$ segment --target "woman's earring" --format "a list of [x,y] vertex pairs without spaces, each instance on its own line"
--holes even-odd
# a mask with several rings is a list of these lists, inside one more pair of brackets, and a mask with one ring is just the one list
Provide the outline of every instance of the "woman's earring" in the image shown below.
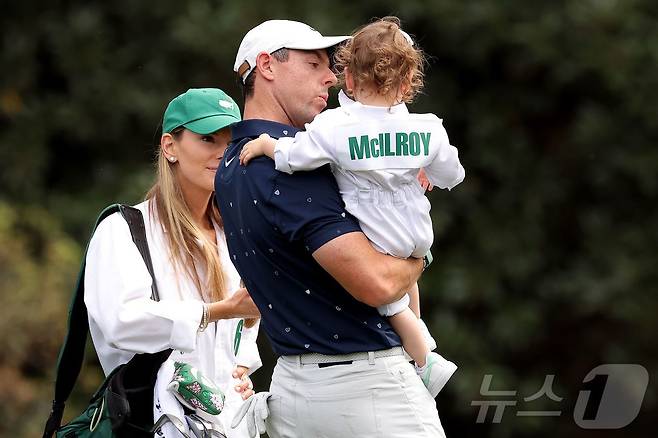
[[177,161],[176,157],[171,156],[170,158],[169,156],[169,160],[171,163],[175,163]]

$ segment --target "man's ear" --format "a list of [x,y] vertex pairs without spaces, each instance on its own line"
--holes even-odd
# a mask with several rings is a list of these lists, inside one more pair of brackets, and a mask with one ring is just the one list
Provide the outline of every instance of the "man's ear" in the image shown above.
[[273,57],[269,54],[265,52],[261,52],[256,59],[256,68],[261,76],[266,79],[270,81],[274,79],[274,73],[272,69]]

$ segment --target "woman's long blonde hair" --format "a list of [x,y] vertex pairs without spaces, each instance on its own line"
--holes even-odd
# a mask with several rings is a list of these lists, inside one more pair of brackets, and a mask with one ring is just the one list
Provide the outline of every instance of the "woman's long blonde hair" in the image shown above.
[[[225,275],[220,261],[216,244],[207,237],[193,219],[175,174],[173,164],[167,160],[161,147],[157,146],[157,174],[155,183],[146,195],[146,199],[150,201],[150,216],[158,218],[169,250],[171,261],[177,273],[181,271],[191,279],[196,286],[201,297],[206,301],[219,301],[226,297]],[[215,223],[221,225],[221,216],[211,196],[206,210],[209,219]],[[183,129],[177,129],[171,133],[174,139],[179,139]],[[206,283],[202,282],[199,268],[205,273]]]

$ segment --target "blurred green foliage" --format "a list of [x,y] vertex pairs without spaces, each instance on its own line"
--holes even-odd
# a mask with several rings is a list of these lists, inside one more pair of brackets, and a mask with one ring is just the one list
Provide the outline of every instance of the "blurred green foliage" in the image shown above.
[[[143,2],[57,1],[47,2],[10,2],[3,7],[0,97],[0,304],[0,436],[37,436],[47,416],[56,354],[64,334],[67,307],[88,232],[99,209],[113,201],[137,202],[152,181],[152,157],[162,111],[170,99],[190,87],[218,86],[240,100],[231,66],[243,33],[266,18],[304,20],[325,34],[344,34],[378,16],[396,14],[429,55],[425,92],[412,107],[415,112],[433,112],[441,116],[467,170],[467,180],[452,192],[431,192],[435,229],[435,262],[421,280],[423,316],[439,341],[441,351],[460,365],[460,370],[437,400],[448,436],[518,437],[567,436],[648,436],[658,401],[655,382],[658,359],[657,326],[658,172],[658,3],[650,0],[510,1],[336,1],[326,8],[312,2],[272,0],[268,2],[206,0]],[[584,431],[575,425],[571,413],[585,374],[600,363],[638,363],[649,369],[651,382],[639,418],[621,431]],[[477,409],[469,403],[478,399],[483,374],[494,374],[493,389],[519,391],[519,410],[561,409],[560,418],[518,418],[510,408],[500,424],[476,424]],[[101,376],[91,353],[71,410],[79,409]],[[558,404],[545,398],[524,406],[522,398],[537,392],[547,374],[556,374],[554,391],[565,399]],[[261,340],[265,368],[255,375],[257,389],[266,389],[274,359],[266,341]]]

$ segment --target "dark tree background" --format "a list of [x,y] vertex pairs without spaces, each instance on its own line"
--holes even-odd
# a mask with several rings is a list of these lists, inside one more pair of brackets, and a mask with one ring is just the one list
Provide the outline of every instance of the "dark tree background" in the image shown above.
[[[421,280],[423,314],[443,353],[461,367],[436,401],[448,436],[511,437],[646,437],[655,435],[657,353],[658,215],[656,204],[658,192],[658,3],[650,0],[475,1],[337,1],[326,5],[298,0],[261,2],[204,0],[143,2],[43,1],[11,1],[3,6],[0,101],[0,436],[38,436],[49,410],[56,354],[64,335],[68,302],[91,225],[101,207],[113,202],[138,202],[152,181],[154,149],[161,115],[169,99],[190,87],[217,86],[241,100],[231,65],[244,32],[267,18],[304,20],[325,34],[345,34],[374,18],[394,13],[430,56],[425,92],[411,108],[416,112],[433,112],[441,116],[468,172],[465,182],[452,191],[432,191],[435,262]],[[637,363],[649,370],[650,382],[638,419],[621,430],[583,430],[575,424],[572,413],[586,374],[599,364]],[[517,406],[507,408],[500,424],[476,422],[481,381],[486,374],[493,374],[492,390],[517,390]],[[68,417],[81,408],[102,377],[92,348]],[[265,367],[253,376],[258,390],[266,390],[274,359],[266,339],[260,338]],[[552,373],[558,402],[545,397],[525,403]],[[560,410],[558,417],[518,417],[517,410]]]

